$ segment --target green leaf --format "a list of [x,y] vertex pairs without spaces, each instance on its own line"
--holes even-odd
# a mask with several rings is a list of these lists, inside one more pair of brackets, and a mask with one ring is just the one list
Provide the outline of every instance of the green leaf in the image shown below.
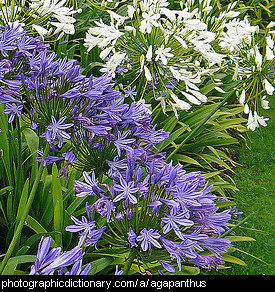
[[20,256],[16,256],[9,259],[8,263],[14,262],[14,261],[18,263],[16,264],[30,263],[34,262],[36,258],[36,255],[18,255]]
[[237,204],[233,201],[218,201],[220,202],[216,202],[216,205],[220,208],[225,208],[233,206],[234,206]]
[[168,140],[161,142],[158,146],[157,144],[157,149],[158,147],[159,151],[161,151],[171,143],[175,141],[177,139],[175,138],[181,137],[182,134],[186,131],[189,126],[188,125],[184,125],[186,126],[183,126],[177,130],[171,133],[169,136]]
[[25,225],[27,226],[37,233],[44,233],[42,232],[46,233],[47,231],[38,221],[29,215],[28,215],[25,221]]
[[89,274],[94,275],[101,271],[107,267],[111,265],[114,260],[114,259],[110,257],[107,257],[103,258],[96,260],[92,262],[92,266],[90,271]]
[[28,200],[29,190],[29,179],[26,179],[26,181],[23,187],[22,193],[21,194],[19,203],[17,212],[16,221],[16,227],[17,225],[18,224],[26,206],[27,200]]
[[30,246],[27,246],[25,245],[19,249],[16,254],[16,256],[25,255],[26,253],[30,248]]
[[[49,236],[53,238],[57,233],[58,232],[41,232],[43,233],[38,233],[31,236],[24,242],[24,244],[23,248],[25,248],[27,246],[35,246],[33,247],[37,248],[37,245],[43,235],[45,237],[49,237]],[[55,241],[53,239],[51,242],[51,246],[54,247],[58,247]]]
[[9,193],[7,201],[6,209],[6,213],[8,221],[11,223],[13,222],[15,214],[14,215],[13,206],[13,197],[12,193]]
[[10,192],[14,189],[13,188],[12,186],[8,186],[3,188],[0,190],[0,196],[6,194],[4,193]]
[[75,210],[84,202],[86,202],[84,201],[88,199],[85,197],[80,197],[82,198],[78,198],[74,200],[73,201],[69,206],[66,211],[67,211],[69,215],[72,215]]
[[54,231],[60,232],[60,234],[56,235],[55,238],[58,245],[62,247],[62,239],[63,219],[63,199],[61,181],[59,177],[58,179],[58,170],[56,165],[54,162],[52,169],[52,192],[53,200],[54,214],[53,223],[54,227]]
[[194,267],[182,265],[181,267],[181,271],[178,271],[173,274],[177,275],[198,275],[200,273],[200,269],[198,267]]
[[223,261],[232,263],[237,264],[242,266],[246,266],[246,263],[240,259],[231,255],[227,254],[223,255],[222,259]]
[[29,149],[31,154],[31,161],[32,159],[31,166],[32,164],[31,171],[31,185],[35,179],[38,169],[38,164],[36,160],[37,155],[36,152],[39,148],[39,138],[37,134],[32,130],[30,128],[26,128],[23,132],[24,135]]
[[3,115],[4,105],[2,105],[4,104],[0,105],[0,129],[2,129],[2,132],[0,132],[0,158],[2,159],[4,166],[9,185],[12,185],[12,171],[10,153],[10,145],[7,133],[8,133],[8,126],[7,117],[4,113]]
[[[58,232],[49,232],[36,220],[32,217],[28,215],[25,221],[25,225],[32,229],[34,231],[41,236],[42,235],[47,236],[51,235],[55,235],[55,236],[59,234]],[[54,241],[56,240],[52,240],[52,246],[56,247],[59,245]],[[25,242],[25,245],[27,245],[27,242]],[[31,245],[30,243],[29,245]]]
[[244,236],[229,236],[224,238],[228,238],[231,242],[236,242],[251,241],[256,241],[255,239],[250,237]]
[[13,261],[9,261],[6,265],[1,275],[13,275],[15,271],[18,264],[18,261],[16,260],[11,260]]
[[198,165],[196,166],[202,167],[202,166],[199,162],[192,158],[186,155],[178,154],[177,153],[174,157],[175,160],[178,161],[185,162],[183,163]]

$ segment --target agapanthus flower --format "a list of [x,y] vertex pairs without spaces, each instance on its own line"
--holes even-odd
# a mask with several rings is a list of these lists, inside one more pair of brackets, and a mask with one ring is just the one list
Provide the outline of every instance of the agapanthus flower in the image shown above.
[[76,224],[72,225],[70,225],[66,227],[66,230],[70,232],[80,232],[85,236],[92,231],[95,227],[96,226],[94,221],[89,222],[85,216],[82,216],[82,219],[80,220],[73,216],[71,216],[72,221]]
[[62,160],[65,158],[49,155],[47,157],[43,158],[44,154],[42,151],[37,150],[37,153],[41,156],[36,158],[36,160],[39,162],[43,162],[43,166],[46,166],[58,161]]
[[95,246],[96,248],[97,244],[97,243],[102,236],[107,227],[108,226],[104,226],[98,229],[92,230],[87,236],[87,238],[84,245],[87,246]]
[[101,191],[102,190],[98,187],[98,183],[96,180],[94,171],[90,177],[88,173],[84,171],[83,174],[84,180],[85,178],[85,183],[80,181],[75,181],[74,188],[74,189],[77,193],[77,197],[81,197],[89,195],[98,195]]
[[[215,205],[216,196],[210,193],[211,188],[200,173],[186,173],[180,164],[165,163],[165,155],[150,154],[150,149],[135,148],[131,152],[127,152],[126,158],[120,157],[115,157],[115,164],[119,167],[113,167],[114,164],[108,163],[113,169],[109,172],[111,182],[101,184],[102,190],[92,209],[106,219],[106,224],[103,228],[105,232],[95,231],[94,237],[90,236],[87,246],[98,244],[102,237],[111,245],[120,246],[127,249],[141,259],[149,258],[153,261],[161,257],[160,267],[164,267],[168,272],[172,273],[176,271],[176,266],[181,271],[183,263],[195,264],[203,268],[209,269],[212,267],[217,268],[222,262],[221,258],[223,253],[227,252],[231,242],[226,238],[221,238],[222,233],[230,229],[227,225],[231,218],[230,209],[222,211]],[[207,251],[214,255],[204,259],[200,255],[203,251]]]
[[129,85],[127,88],[127,89],[124,90],[125,96],[125,97],[129,97],[133,100],[135,100],[135,97],[137,93],[135,90],[136,90],[136,86],[135,85],[132,89]]
[[[258,40],[259,27],[251,24],[247,15],[243,16],[239,12],[234,10],[236,6],[236,1],[218,11],[212,7],[210,1],[181,1],[180,8],[172,9],[169,1],[129,1],[127,12],[122,15],[119,9],[106,10],[106,19],[95,20],[94,25],[87,31],[84,46],[88,47],[88,52],[96,46],[101,50],[100,56],[103,61],[102,72],[111,72],[114,76],[124,67],[128,75],[132,77],[131,87],[139,88],[134,95],[129,90],[129,84],[117,74],[117,79],[124,91],[126,97],[130,96],[138,100],[145,97],[146,103],[150,103],[155,106],[155,101],[159,102],[164,113],[172,108],[177,118],[180,111],[188,111],[195,106],[199,106],[208,101],[207,97],[201,89],[202,84],[213,85],[213,89],[223,94],[226,92],[220,87],[224,82],[215,76],[225,71],[234,81],[238,81],[236,95],[244,90],[246,95],[245,114],[250,110],[259,112],[262,102],[263,94],[272,95],[275,88],[273,74],[270,69],[274,66],[274,33],[270,32],[269,26],[264,30],[265,40],[260,44]],[[254,86],[255,82],[261,84],[259,89]]]
[[[25,64],[22,74],[17,74],[25,94],[20,96],[17,91],[19,86],[13,86],[13,93],[6,91],[6,94],[18,100],[15,105],[27,104],[20,114],[30,126],[34,121],[37,126],[36,131],[46,138],[44,142],[48,142],[52,153],[45,158],[42,151],[38,153],[43,157],[37,159],[45,165],[62,160],[81,171],[83,179],[76,179],[73,188],[77,197],[88,196],[91,206],[86,206],[87,216],[80,219],[72,217],[74,224],[68,227],[69,231],[76,231],[80,236],[79,244],[74,248],[62,253],[60,248],[50,250],[49,239],[39,245],[38,258],[31,270],[32,274],[52,274],[59,271],[63,273],[65,267],[73,265],[73,271],[79,270],[77,266],[83,255],[82,248],[98,248],[102,241],[111,245],[117,245],[136,255],[140,261],[145,263],[147,258],[153,261],[159,260],[161,253],[164,261],[180,269],[183,262],[193,263],[203,250],[215,253],[214,258],[219,258],[227,249],[230,243],[228,239],[220,240],[230,218],[230,212],[221,212],[215,205],[215,197],[210,192],[211,187],[207,185],[204,176],[199,173],[186,173],[181,164],[167,163],[165,153],[156,153],[156,144],[168,138],[167,133],[152,126],[152,120],[143,104],[138,102],[126,104],[120,93],[114,89],[114,85],[110,76],[105,75],[97,78],[81,75],[79,66],[76,62],[57,58],[56,54],[47,52],[46,48],[37,45],[40,49],[30,49],[28,54],[17,55],[16,41],[25,34],[20,27],[6,27],[5,34],[11,43],[3,49],[4,54],[14,50],[14,60],[24,60]],[[91,212],[98,213],[102,218],[98,227],[91,219]],[[185,81],[191,89],[193,83]]]
[[115,275],[122,275],[123,271],[122,268],[120,271],[118,265],[116,265],[116,268]]
[[119,131],[117,136],[114,142],[114,144],[117,148],[118,153],[119,157],[121,155],[121,151],[123,150],[127,151],[131,151],[132,149],[130,145],[134,142],[135,142],[135,139],[131,138],[130,139],[126,139],[127,137],[130,133],[130,131],[125,131],[122,135],[120,131]]
[[65,34],[74,34],[75,32],[74,24],[76,20],[73,15],[81,12],[81,9],[75,10],[71,7],[67,7],[65,4],[66,1],[51,0],[47,1],[33,0],[27,3],[19,4],[24,6],[20,7],[18,3],[17,5],[11,1],[5,0],[1,5],[1,11],[0,13],[2,21],[6,24],[9,24],[11,22],[19,22],[24,23],[28,30],[33,34],[37,34],[44,38],[47,37],[51,37],[54,35],[60,38]]
[[141,241],[141,247],[143,251],[146,251],[151,248],[152,245],[158,248],[162,248],[162,247],[158,240],[161,236],[157,231],[155,231],[152,229],[147,230],[145,227],[144,229],[142,229],[139,236],[137,236],[136,240],[139,241]]
[[51,122],[48,126],[46,132],[41,135],[41,137],[45,137],[48,142],[48,143],[53,144],[57,139],[59,148],[61,148],[63,144],[63,139],[70,139],[70,136],[65,130],[70,128],[74,125],[72,123],[66,124],[64,123],[67,117],[65,116],[61,118],[57,121],[54,116],[51,116]]
[[84,253],[82,253],[81,248],[77,246],[70,251],[62,252],[60,247],[50,249],[51,240],[50,236],[46,238],[42,237],[39,244],[38,249],[37,256],[34,263],[31,268],[30,275],[53,275],[58,269],[62,269],[64,272],[64,268],[68,267],[74,264],[83,258]]
[[[93,169],[97,175],[101,168],[103,172],[108,168],[108,161],[112,161],[115,156],[122,157],[140,143],[147,145],[166,139],[167,133],[151,127],[151,119],[148,114],[148,110],[140,101],[129,104],[125,103],[121,93],[114,89],[114,85],[111,76],[105,75],[96,78],[92,76],[88,77],[81,75],[79,66],[75,60],[59,59],[55,53],[48,52],[46,47],[36,38],[28,37],[20,24],[15,24],[6,27],[2,34],[3,42],[8,43],[8,47],[2,46],[10,51],[13,59],[12,63],[5,59],[1,63],[2,81],[0,102],[5,104],[4,114],[10,115],[9,119],[11,123],[16,116],[21,117],[30,125],[31,129],[35,131],[50,144],[50,151],[57,153],[55,158],[51,153],[44,159],[38,158],[45,166],[58,161],[65,160],[64,166],[60,173],[65,179],[70,166],[86,171]],[[93,186],[94,193],[101,192]],[[13,71],[12,79],[8,74]],[[25,94],[20,94],[20,90],[24,90]],[[21,62],[24,62],[24,66],[20,67]],[[99,155],[105,159],[98,159]]]
[[118,195],[113,199],[113,202],[116,202],[121,200],[124,199],[131,203],[135,204],[137,203],[137,199],[134,194],[138,192],[138,188],[135,187],[134,182],[128,182],[121,176],[120,175],[119,180],[120,184],[115,184],[114,187],[114,191],[116,191]]
[[20,105],[14,103],[10,104],[11,103],[6,103],[6,107],[3,111],[5,114],[10,115],[8,122],[11,123],[14,119],[17,115],[17,117],[21,117],[23,108],[23,106],[22,104],[18,104]]

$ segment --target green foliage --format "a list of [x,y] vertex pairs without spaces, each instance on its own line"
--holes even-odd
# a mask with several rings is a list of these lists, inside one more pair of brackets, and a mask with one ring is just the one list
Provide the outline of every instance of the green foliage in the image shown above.
[[[58,176],[64,163],[59,162],[43,169],[36,160],[36,151],[45,147],[35,132],[28,128],[24,121],[17,119],[15,124],[9,124],[3,112],[3,105],[0,105],[0,173],[0,249],[4,255],[0,270],[2,274],[25,274],[34,260],[38,242],[42,236],[52,236],[52,247],[60,246],[65,250],[72,248],[78,239],[64,229],[71,223],[70,215],[80,216],[85,214],[85,202],[91,198],[74,198],[73,181],[80,178],[80,172],[70,167],[67,181]],[[143,79],[137,88],[139,98],[143,98],[152,104],[152,118],[157,127],[170,132],[170,138],[158,145],[158,150],[167,153],[167,159],[182,163],[187,172],[201,171],[213,186],[213,192],[219,196],[235,198],[235,202],[222,201],[217,204],[220,208],[239,203],[245,207],[247,215],[252,212],[246,202],[248,193],[256,191],[250,188],[256,176],[260,185],[265,181],[272,181],[273,177],[271,173],[259,177],[259,173],[266,170],[261,168],[255,173],[255,165],[265,161],[249,163],[251,156],[244,147],[247,143],[246,119],[242,117],[243,107],[235,103],[236,97],[233,89],[237,84],[225,76],[216,76],[224,82],[223,93],[217,92],[211,80],[203,80],[200,86],[202,93],[208,96],[208,103],[202,106],[194,106],[190,112],[180,111],[177,119],[170,107],[165,114],[154,99],[152,92],[145,92]],[[94,20],[106,17],[106,10],[96,1],[73,1],[67,1],[68,6],[82,9],[82,13],[77,13],[76,34],[54,41],[52,48],[58,56],[70,59],[77,59],[82,69],[82,73],[88,76],[92,74],[98,76],[102,61],[99,57],[99,50],[95,47],[88,55],[83,43],[85,33]],[[92,263],[90,274],[107,274],[114,271],[115,265],[124,265],[130,255],[123,248],[100,246],[96,249],[87,249],[87,261]],[[232,248],[222,257],[226,264],[221,268],[228,268],[227,264],[246,266],[246,260],[234,253],[247,254],[244,244],[251,244],[254,240],[254,231],[249,234],[242,224],[232,225],[230,230],[224,235],[232,241]],[[275,5],[273,1],[251,1],[239,1],[238,8],[242,15],[248,13],[253,25],[259,25],[263,30],[274,17]],[[129,274],[140,273],[145,274],[148,267],[153,270],[159,269],[159,264],[149,263],[147,267],[134,260],[129,267]],[[198,268],[184,265],[180,274],[193,275],[200,273]],[[259,207],[263,202],[259,199],[264,193],[273,191],[265,183],[262,189],[257,189],[256,194],[259,200]],[[215,9],[221,9],[231,1],[214,0],[213,5]],[[261,131],[255,143],[260,143],[263,150],[267,139],[272,139],[271,135],[262,140]],[[266,214],[254,221],[257,228],[266,228],[260,223]],[[241,144],[243,149],[241,162],[236,160]],[[175,10],[179,5],[179,1],[170,1]],[[240,164],[245,164],[245,173],[243,167],[235,168]],[[235,193],[241,188],[241,198]],[[252,202],[256,199],[250,196],[248,202]],[[237,235],[231,236],[230,231],[235,231]],[[262,31],[262,43],[266,34]],[[263,247],[266,239],[260,239]],[[116,4],[110,3],[110,10]],[[264,157],[267,161],[271,157]],[[100,218],[96,218],[101,225]],[[241,229],[243,235],[239,235]]]

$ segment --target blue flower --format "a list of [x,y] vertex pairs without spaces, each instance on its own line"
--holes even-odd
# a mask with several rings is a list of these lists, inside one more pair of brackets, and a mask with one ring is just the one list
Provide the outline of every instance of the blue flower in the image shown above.
[[115,212],[116,207],[115,206],[113,202],[111,201],[109,197],[105,196],[103,196],[95,202],[92,206],[93,209],[97,209],[96,210],[102,217],[106,217],[107,222],[109,222],[111,217],[112,213]]
[[43,162],[43,166],[46,166],[58,161],[65,159],[61,157],[59,157],[48,155],[47,157],[43,158],[44,154],[42,151],[37,150],[37,153],[42,157],[38,157],[37,156],[36,161],[41,162]]
[[57,139],[58,141],[58,147],[61,148],[63,144],[63,138],[66,139],[70,139],[70,135],[67,132],[63,131],[70,128],[74,125],[72,123],[66,124],[64,124],[65,121],[67,117],[66,116],[62,117],[57,121],[56,120],[54,116],[51,116],[52,123],[49,124],[45,133],[42,134],[41,137],[45,137],[49,144],[53,145],[53,144]]
[[193,221],[186,219],[186,217],[185,213],[181,213],[177,214],[175,210],[176,209],[171,209],[170,214],[165,214],[165,218],[164,216],[161,220],[161,225],[163,229],[163,233],[166,234],[170,231],[171,227],[174,231],[179,237],[180,238],[182,237],[180,229],[180,226],[191,226],[195,223]]
[[132,228],[133,227],[129,227],[129,230],[127,234],[128,234],[128,242],[130,243],[131,247],[137,247],[136,240],[137,235],[135,233]]
[[6,107],[3,111],[4,113],[8,115],[9,113],[10,115],[8,122],[10,123],[14,120],[15,116],[20,117],[22,113],[23,107],[23,105],[22,104],[16,105],[18,104],[12,103],[13,104],[6,103]]
[[151,203],[147,204],[147,206],[152,208],[152,214],[158,214],[159,216],[159,207],[163,205],[162,202],[161,202],[158,200],[155,201]]
[[119,178],[120,185],[118,184],[114,184],[114,190],[118,193],[119,193],[113,200],[114,203],[119,201],[123,199],[125,199],[130,202],[134,204],[138,204],[136,203],[138,202],[136,197],[134,194],[138,192],[138,188],[136,188],[134,183],[133,181],[127,182],[121,175]]
[[83,174],[82,174],[85,180],[85,183],[80,181],[75,181],[74,188],[77,194],[76,195],[77,197],[81,197],[89,195],[96,196],[97,196],[101,193],[99,192],[104,192],[98,187],[98,183],[96,180],[94,171],[90,177],[88,173],[84,171]]
[[93,221],[89,222],[85,216],[82,216],[82,220],[77,219],[77,218],[72,215],[71,214],[71,218],[75,225],[70,225],[65,228],[67,230],[65,231],[74,232],[81,232],[81,236],[85,236],[92,231],[95,227],[96,226],[95,221]]
[[142,241],[141,243],[141,247],[143,251],[147,251],[149,249],[151,250],[152,245],[156,247],[161,249],[162,248],[161,244],[156,240],[162,236],[157,232],[159,231],[154,231],[153,229],[147,230],[145,227],[142,231],[141,229],[140,235],[135,239],[138,241]]
[[123,271],[122,268],[120,271],[118,265],[116,265],[116,268],[114,276],[115,275],[122,275]]
[[42,269],[41,273],[44,274],[51,274],[53,273],[55,269],[62,268],[69,266],[73,264],[82,258],[84,254],[83,254],[81,249],[78,245],[71,250],[62,253],[52,261],[49,265]]
[[173,266],[166,262],[162,260],[159,260],[159,262],[163,267],[165,270],[171,273],[174,273],[175,272],[175,268]]
[[92,230],[88,235],[86,241],[84,245],[87,246],[96,246],[98,241],[102,236],[103,232],[106,230],[107,226],[104,226],[98,229],[94,230]]
[[135,98],[135,97],[137,93],[135,90],[136,90],[136,86],[135,85],[132,89],[131,86],[128,86],[127,89],[124,90],[125,96],[126,97],[130,97],[134,102]]
[[120,155],[121,157],[121,150],[132,151],[133,149],[128,145],[132,145],[136,140],[134,138],[126,139],[126,138],[130,133],[129,129],[121,134],[121,133],[119,130],[117,136],[114,142],[113,142],[117,149],[119,157]]

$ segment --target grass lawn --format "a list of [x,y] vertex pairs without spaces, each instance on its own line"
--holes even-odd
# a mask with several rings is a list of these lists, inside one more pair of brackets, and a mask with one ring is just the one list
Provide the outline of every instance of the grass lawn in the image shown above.
[[274,110],[275,106],[274,100],[270,105],[271,109],[264,112],[264,117],[269,117],[268,126],[257,128],[255,132],[250,133],[251,144],[249,142],[250,151],[243,146],[239,153],[239,160],[240,166],[236,168],[235,182],[240,191],[235,196],[239,211],[244,211],[243,218],[251,214],[247,221],[247,223],[242,230],[238,231],[238,235],[250,236],[257,240],[254,242],[245,242],[234,244],[234,246],[259,258],[261,261],[237,251],[232,254],[246,262],[247,266],[232,265],[232,269],[218,271],[219,274],[246,275],[274,275],[275,273],[275,184],[275,161],[274,140],[275,118]]

